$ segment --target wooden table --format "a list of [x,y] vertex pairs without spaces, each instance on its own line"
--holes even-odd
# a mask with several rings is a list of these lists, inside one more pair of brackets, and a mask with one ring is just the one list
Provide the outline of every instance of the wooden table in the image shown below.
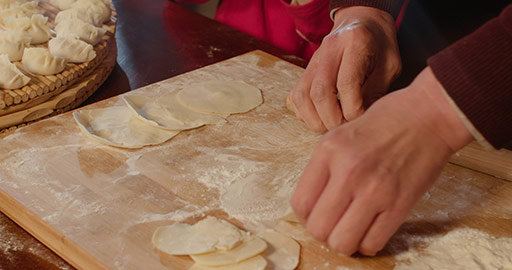
[[[305,67],[307,62],[233,29],[196,14],[171,2],[163,0],[114,0],[118,15],[117,41],[119,50],[118,63],[109,79],[85,104],[89,104],[134,89],[213,63],[256,49],[261,49],[300,66]],[[507,1],[495,1],[487,7],[478,6],[478,10],[469,8],[477,6],[465,1],[464,7],[459,9],[442,7],[441,1],[412,1],[399,34],[399,39],[404,65],[404,73],[393,85],[394,89],[407,85],[418,71],[424,67],[425,58],[467,33],[489,18],[496,15]],[[6,217],[0,214],[0,269],[73,269],[71,267]],[[456,25],[452,27],[443,27],[448,19],[458,17]],[[447,10],[456,11],[461,14],[447,14]],[[433,13],[438,13],[435,17],[431,17]]]

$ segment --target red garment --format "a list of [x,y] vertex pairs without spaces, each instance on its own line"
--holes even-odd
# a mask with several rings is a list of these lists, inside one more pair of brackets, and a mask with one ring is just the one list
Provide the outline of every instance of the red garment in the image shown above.
[[[328,34],[332,28],[333,24],[329,16],[329,0],[313,0],[309,3],[305,5],[290,5],[288,0],[222,0],[216,12],[215,17],[216,20],[271,44],[288,52],[306,59],[310,59],[315,51],[319,46],[324,36]],[[196,3],[202,3],[209,0],[178,0],[179,2]]]

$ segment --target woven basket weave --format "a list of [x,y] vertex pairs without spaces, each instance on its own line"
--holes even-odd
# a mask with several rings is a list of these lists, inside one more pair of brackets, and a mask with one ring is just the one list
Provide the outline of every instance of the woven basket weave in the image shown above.
[[[94,48],[97,54],[96,58],[88,62],[80,64],[68,64],[65,70],[58,74],[49,76],[35,75],[26,72],[20,62],[15,63],[20,70],[32,79],[27,85],[19,89],[0,89],[0,132],[13,129],[41,119],[67,111],[76,107],[94,93],[106,79],[111,72],[116,63],[117,51],[115,39],[116,13],[113,8],[111,21],[103,26],[108,31]],[[46,0],[42,0],[38,3],[45,16],[49,17],[49,25],[54,27],[54,19],[59,10],[51,5]]]

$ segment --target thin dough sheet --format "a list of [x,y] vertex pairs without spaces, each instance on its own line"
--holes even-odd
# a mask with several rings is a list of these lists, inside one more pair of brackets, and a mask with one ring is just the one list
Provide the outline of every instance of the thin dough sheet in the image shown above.
[[190,84],[177,93],[177,100],[189,109],[203,113],[241,113],[246,112],[262,104],[263,98],[260,90],[257,88],[242,81],[208,81],[205,82]]
[[111,107],[99,109],[82,110],[73,113],[74,118],[78,125],[85,135],[101,143],[124,148],[140,148],[149,145],[153,145],[160,144],[168,140],[177,135],[180,131],[173,131],[167,130],[150,125],[145,122],[138,119],[128,107],[122,107]]
[[216,266],[206,266],[195,263],[189,270],[264,270],[267,265],[267,261],[260,255],[258,255],[253,257],[235,264],[230,265]]
[[128,106],[135,112],[140,119],[146,121],[151,124],[159,127],[174,130],[185,130],[199,127],[206,124],[215,124],[221,121],[224,121],[229,114],[205,114],[190,110],[177,101],[176,96],[177,92],[175,91],[156,98],[150,98],[143,96],[138,96],[134,95],[123,97],[123,99]]

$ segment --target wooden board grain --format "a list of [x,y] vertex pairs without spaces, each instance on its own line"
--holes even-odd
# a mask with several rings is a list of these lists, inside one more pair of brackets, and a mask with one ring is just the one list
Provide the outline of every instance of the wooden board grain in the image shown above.
[[[338,256],[320,243],[313,240],[300,226],[277,221],[287,210],[289,196],[319,137],[305,128],[285,107],[285,97],[301,73],[301,68],[259,51],[255,51],[127,93],[154,97],[201,80],[242,80],[261,88],[265,102],[253,111],[229,117],[227,122],[183,132],[171,140],[161,145],[135,150],[121,149],[97,144],[81,134],[70,113],[65,113],[0,136],[2,153],[0,160],[0,210],[73,265],[79,269],[187,269],[192,263],[188,257],[166,256],[158,253],[151,246],[151,235],[158,226],[180,221],[192,223],[200,219],[206,214],[219,216],[253,232],[270,227],[296,238],[302,246],[300,269],[337,270],[342,266],[357,269],[393,269],[396,255],[409,248],[407,239],[409,235],[432,236],[465,226],[482,230],[498,237],[512,236],[512,183],[451,164],[447,165],[438,182],[422,199],[399,232],[381,254],[375,258]],[[93,108],[124,105],[118,96],[89,106]]]

